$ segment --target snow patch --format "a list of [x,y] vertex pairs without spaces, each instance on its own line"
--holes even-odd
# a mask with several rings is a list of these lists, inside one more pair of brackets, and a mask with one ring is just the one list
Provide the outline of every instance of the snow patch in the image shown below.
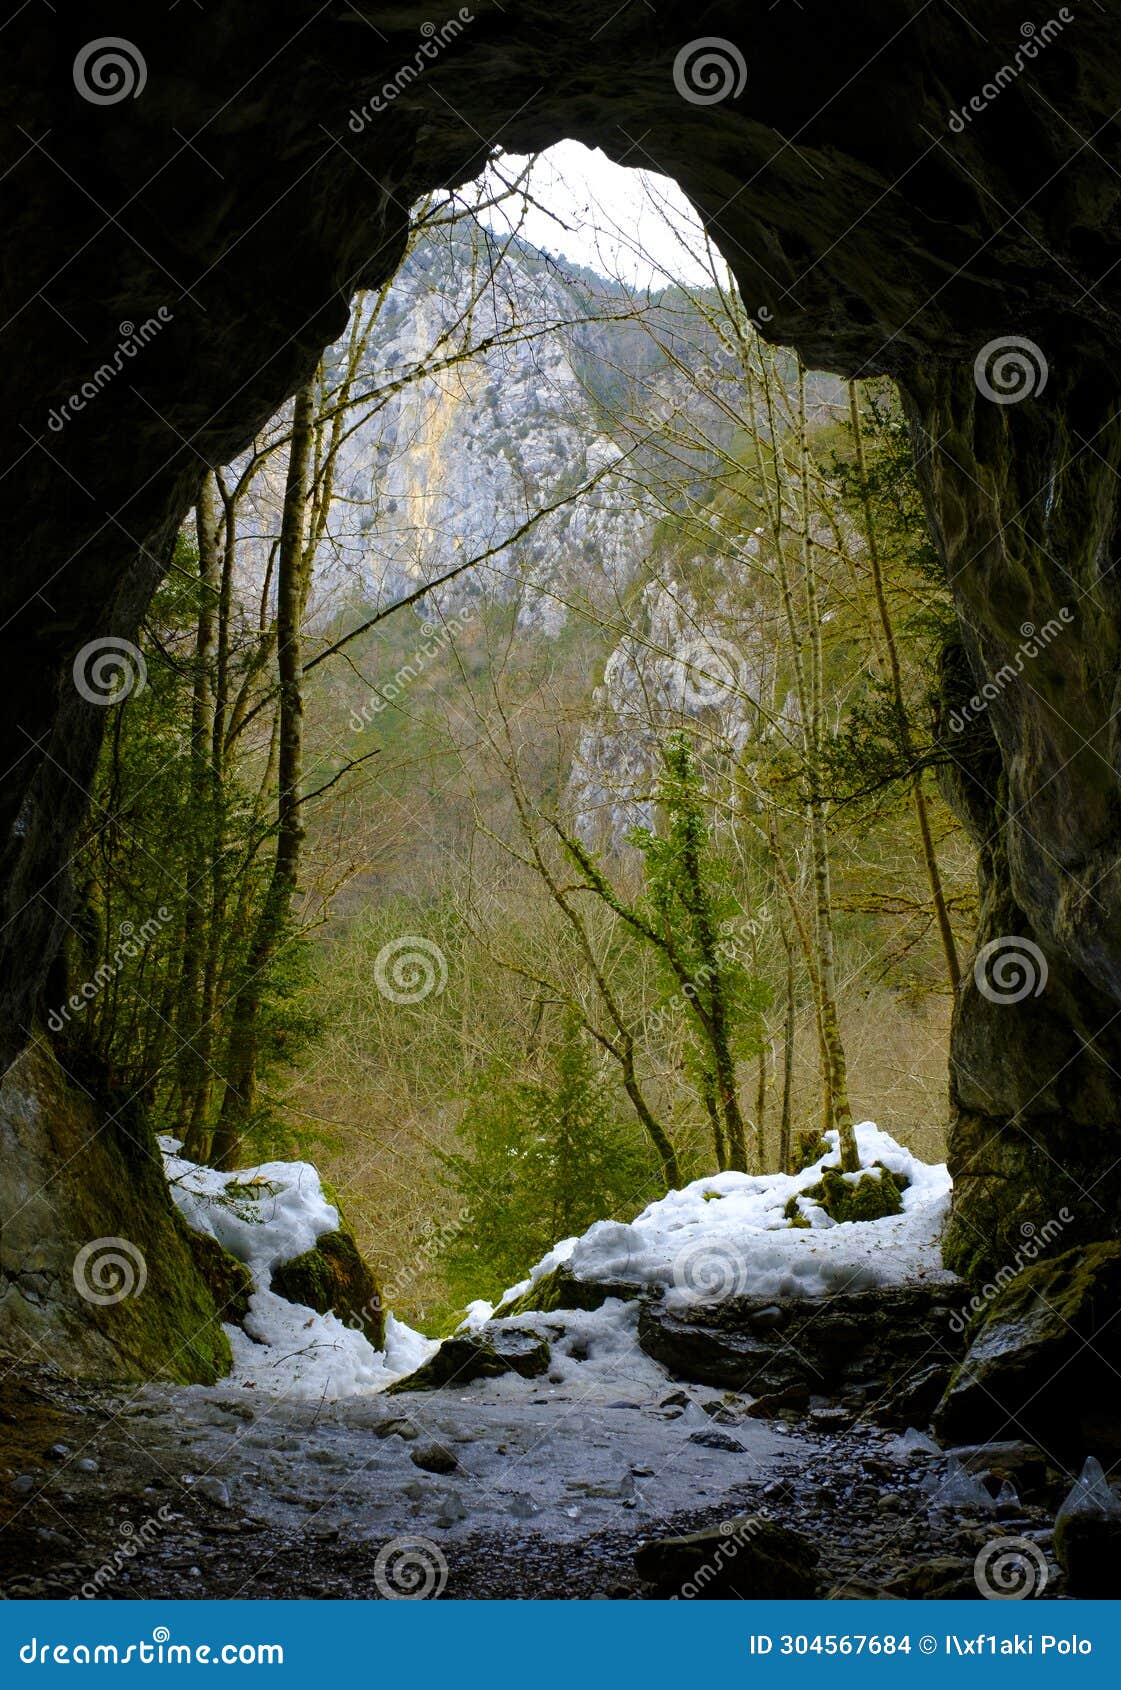
[[377,1391],[420,1366],[439,1346],[388,1314],[385,1350],[376,1352],[362,1332],[348,1326],[332,1313],[322,1314],[287,1300],[268,1289],[274,1268],[311,1250],[320,1236],[339,1228],[338,1211],[325,1198],[317,1169],[303,1162],[268,1162],[227,1174],[180,1157],[181,1144],[172,1138],[160,1138],[171,1196],[190,1228],[216,1240],[247,1266],[255,1282],[243,1328],[226,1324],[234,1360],[232,1383],[299,1398],[336,1398]]
[[873,1221],[839,1223],[803,1196],[798,1208],[810,1227],[793,1227],[784,1212],[789,1200],[819,1182],[824,1168],[840,1165],[838,1134],[825,1134],[830,1150],[798,1174],[749,1175],[729,1172],[703,1178],[649,1205],[630,1223],[599,1221],[580,1237],[563,1241],[530,1270],[529,1277],[507,1291],[495,1306],[478,1301],[469,1308],[465,1326],[475,1330],[563,1261],[579,1279],[665,1286],[668,1306],[686,1306],[727,1296],[823,1298],[837,1293],[911,1283],[952,1282],[954,1276],[941,1267],[940,1242],[949,1206],[951,1183],[945,1164],[925,1164],[869,1121],[854,1128],[864,1169],[879,1162],[910,1181],[902,1196],[902,1214]]

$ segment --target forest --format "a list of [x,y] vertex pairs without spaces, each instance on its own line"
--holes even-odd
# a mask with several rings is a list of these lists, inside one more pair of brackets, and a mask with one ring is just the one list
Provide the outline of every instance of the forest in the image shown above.
[[394,1311],[441,1333],[472,1297],[497,1294],[557,1240],[710,1172],[788,1172],[832,1129],[857,1167],[852,1121],[887,1114],[907,1144],[937,1161],[943,1155],[946,1021],[976,909],[975,853],[938,792],[939,766],[962,755],[969,735],[938,732],[934,679],[953,654],[951,604],[923,517],[907,431],[889,388],[817,376],[761,341],[715,248],[702,248],[708,282],[639,289],[538,253],[512,227],[497,235],[477,208],[449,199],[418,207],[404,269],[379,295],[359,296],[346,337],[246,455],[208,478],[134,652],[110,653],[90,682],[116,701],[74,870],[79,896],[53,1030],[79,1063],[92,1060],[196,1161],[224,1168],[300,1154],[323,1162],[365,1249],[398,1288]]

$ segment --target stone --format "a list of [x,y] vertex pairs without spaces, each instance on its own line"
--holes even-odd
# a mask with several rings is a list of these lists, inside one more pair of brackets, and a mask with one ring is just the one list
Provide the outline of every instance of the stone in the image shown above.
[[[820,1302],[792,1299],[764,1303],[748,1298],[731,1298],[709,1305],[670,1310],[663,1302],[645,1298],[640,1307],[637,1338],[641,1347],[678,1379],[753,1394],[757,1401],[774,1398],[756,1417],[767,1417],[770,1407],[782,1409],[784,1392],[832,1396],[902,1376],[935,1345],[943,1350],[954,1341],[948,1324],[965,1297],[965,1288],[953,1284],[888,1288],[840,1294]],[[789,1406],[802,1407],[801,1397],[791,1396]]]
[[981,1600],[982,1596],[976,1581],[974,1560],[946,1556],[933,1558],[908,1569],[889,1582],[887,1589],[890,1594],[907,1599],[938,1600]]
[[1121,1324],[1114,1317],[1121,1298],[1121,1243],[1109,1241],[1065,1251],[1024,1268],[986,1307],[970,1333],[970,1345],[935,1414],[935,1431],[946,1442],[999,1440],[1013,1430],[1050,1451],[1083,1457],[1087,1451],[1108,1459],[1121,1453],[1121,1420],[1115,1408],[1117,1376],[1121,1373]]
[[375,1350],[385,1347],[385,1316],[380,1289],[375,1275],[362,1256],[333,1190],[326,1185],[323,1192],[340,1217],[337,1230],[320,1235],[311,1250],[274,1268],[269,1288],[285,1299],[323,1314],[333,1312],[344,1324],[362,1332]]
[[996,1482],[998,1489],[1005,1481],[1014,1484],[1017,1493],[1028,1500],[1045,1503],[1064,1493],[1063,1476],[1053,1467],[1039,1447],[1024,1440],[997,1440],[984,1444],[955,1446],[951,1452],[966,1470]]
[[580,1279],[563,1263],[536,1280],[521,1296],[502,1306],[501,1317],[508,1318],[526,1313],[541,1313],[567,1309],[588,1311],[600,1308],[608,1299],[633,1300],[644,1293],[646,1286],[630,1282]]
[[748,1417],[762,1419],[772,1419],[788,1411],[803,1411],[808,1409],[810,1397],[808,1385],[796,1383],[781,1390],[764,1394],[756,1398],[747,1407],[745,1412]]
[[541,1377],[549,1369],[551,1352],[548,1342],[535,1333],[513,1328],[485,1328],[478,1334],[457,1334],[443,1341],[438,1351],[416,1371],[391,1385],[385,1394],[395,1394],[463,1385],[475,1379],[492,1378],[513,1372],[526,1379]]
[[903,1428],[928,1424],[950,1381],[952,1370],[950,1363],[935,1362],[906,1374],[879,1399],[869,1411],[872,1419],[880,1425]]
[[698,1431],[690,1434],[688,1442],[707,1448],[728,1452],[741,1453],[745,1452],[745,1446],[735,1438],[714,1429]]
[[379,1438],[385,1438],[396,1435],[407,1441],[414,1441],[420,1434],[412,1422],[400,1416],[396,1416],[376,1424],[371,1428]]
[[215,1475],[207,1475],[197,1479],[193,1487],[193,1493],[202,1497],[216,1506],[226,1509],[231,1507],[231,1498],[228,1486],[225,1481]]
[[[172,1204],[156,1139],[138,1101],[115,1093],[107,1075],[89,1059],[82,1064],[71,1054],[72,1081],[41,1042],[20,1056],[0,1082],[0,1134],[6,1175],[0,1195],[0,1346],[16,1358],[51,1362],[71,1377],[212,1384],[229,1371],[233,1359],[223,1323],[243,1305],[228,1289],[237,1278],[236,1266],[216,1242],[209,1247],[186,1227]],[[100,1303],[82,1294],[82,1286],[96,1291],[99,1265],[117,1263],[109,1288],[123,1291],[118,1300]],[[41,1291],[28,1297],[29,1272]]]
[[1071,1595],[1077,1598],[1117,1600],[1121,1593],[1121,1502],[1111,1487],[1099,1462],[1090,1456],[1085,1463],[1077,1481],[1061,1505],[1055,1517],[1054,1548],[1056,1556],[1065,1573]]
[[650,1541],[639,1546],[634,1555],[635,1571],[658,1598],[772,1600],[811,1598],[818,1594],[818,1551],[808,1537],[762,1516],[743,1516],[695,1533]]
[[410,1458],[414,1465],[424,1471],[436,1474],[453,1474],[459,1469],[459,1462],[454,1453],[438,1442],[420,1442],[410,1452]]
[[808,1422],[812,1429],[823,1432],[837,1432],[847,1430],[854,1424],[855,1416],[851,1410],[839,1405],[814,1407],[808,1414]]

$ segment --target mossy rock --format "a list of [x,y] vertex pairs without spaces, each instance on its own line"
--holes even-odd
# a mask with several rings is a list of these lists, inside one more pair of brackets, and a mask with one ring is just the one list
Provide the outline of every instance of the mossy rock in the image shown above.
[[635,1571],[659,1598],[758,1600],[812,1599],[819,1594],[818,1565],[820,1552],[809,1537],[760,1515],[738,1517],[695,1533],[640,1543],[634,1552]]
[[495,1310],[496,1318],[506,1319],[520,1314],[561,1310],[595,1310],[612,1298],[629,1301],[641,1296],[646,1288],[636,1283],[586,1280],[578,1278],[564,1263],[537,1279],[521,1296]]
[[254,1286],[251,1271],[219,1243],[208,1235],[189,1231],[189,1246],[198,1271],[212,1293],[221,1319],[225,1322],[240,1324],[246,1316]]
[[339,1215],[339,1229],[321,1235],[312,1249],[272,1270],[270,1289],[287,1300],[322,1313],[333,1313],[348,1326],[361,1331],[376,1350],[385,1347],[385,1312],[380,1288],[373,1272],[359,1252],[355,1238],[332,1192],[323,1188]]
[[547,1340],[532,1331],[495,1329],[478,1334],[457,1334],[443,1341],[438,1351],[418,1369],[389,1387],[387,1394],[398,1394],[431,1389],[460,1386],[478,1378],[493,1378],[512,1372],[526,1379],[539,1377],[549,1369],[551,1354]]
[[[44,1045],[26,1050],[4,1077],[0,1092],[0,1134],[8,1176],[0,1207],[0,1341],[14,1356],[52,1362],[68,1375],[125,1381],[161,1379],[176,1383],[213,1383],[229,1372],[233,1359],[223,1324],[232,1283],[226,1266],[187,1227],[172,1204],[155,1135],[138,1102],[113,1092],[91,1059],[75,1070],[81,1085],[72,1085]],[[211,1281],[220,1277],[225,1289],[216,1297]]]
[[[902,1213],[902,1193],[910,1182],[903,1176],[893,1172],[877,1161],[873,1168],[852,1183],[839,1168],[827,1167],[818,1183],[803,1190],[799,1195],[817,1204],[836,1222],[867,1222]],[[784,1212],[794,1225],[807,1223],[800,1213],[796,1196],[789,1201]]]
[[983,1442],[1009,1436],[1009,1427],[1046,1450],[1080,1462],[1090,1452],[1108,1464],[1121,1457],[1121,1420],[1116,1407],[1121,1364],[1121,1242],[1110,1240],[1076,1247],[1011,1272],[1002,1287],[999,1279],[977,1289],[972,1301],[976,1316],[969,1330],[969,1346],[934,1417],[938,1436],[950,1442]]
[[818,1161],[830,1151],[831,1147],[826,1139],[817,1131],[805,1131],[798,1133],[794,1158],[794,1173],[800,1172]]

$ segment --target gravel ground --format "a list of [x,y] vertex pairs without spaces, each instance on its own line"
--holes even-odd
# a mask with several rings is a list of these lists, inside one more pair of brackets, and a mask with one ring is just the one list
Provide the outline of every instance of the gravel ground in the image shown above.
[[[902,1452],[897,1434],[863,1424],[830,1431],[747,1418],[745,1403],[703,1387],[682,1388],[642,1373],[587,1390],[508,1378],[421,1396],[354,1398],[338,1405],[288,1404],[224,1390],[142,1390],[130,1396],[74,1386],[52,1375],[9,1370],[0,1395],[0,1576],[8,1597],[373,1597],[417,1589],[475,1599],[539,1597],[628,1598],[642,1595],[631,1561],[637,1541],[710,1526],[740,1513],[761,1511],[806,1535],[818,1552],[821,1589],[838,1596],[975,1594],[973,1560],[991,1540],[1028,1537],[1048,1556],[1053,1491],[979,1507],[967,1499],[938,1507],[947,1469],[944,1455]],[[1062,1582],[1052,1561],[1045,1594],[1062,1595]]]

